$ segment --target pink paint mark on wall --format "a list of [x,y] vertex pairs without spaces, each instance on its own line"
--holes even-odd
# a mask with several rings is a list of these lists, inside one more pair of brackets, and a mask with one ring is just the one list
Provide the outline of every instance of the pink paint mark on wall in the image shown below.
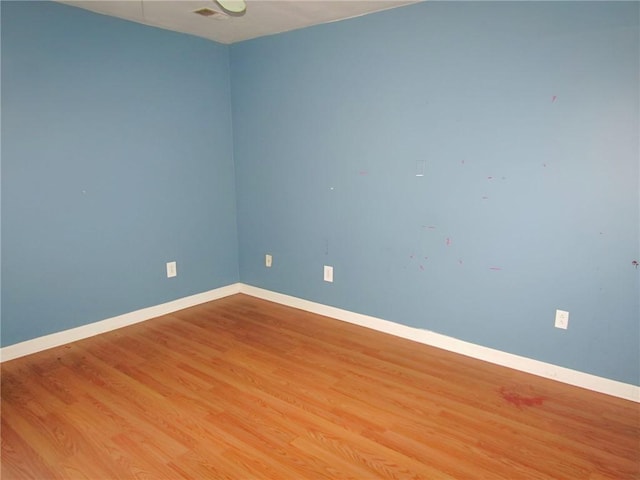
[[556,99],[557,101],[557,96],[555,95],[553,95],[552,98],[552,103],[555,103]]
[[508,389],[502,386],[499,391],[499,392],[504,400],[520,408],[524,406],[529,407],[543,404],[545,400],[544,397],[536,396],[526,396],[519,393],[513,390]]
[[503,269],[500,267],[489,267],[490,270],[496,271],[500,271]]
[[359,171],[359,175],[364,176],[364,175],[368,175],[368,171]]
[[445,241],[446,245],[449,246],[450,246],[452,242],[450,238],[448,236]]

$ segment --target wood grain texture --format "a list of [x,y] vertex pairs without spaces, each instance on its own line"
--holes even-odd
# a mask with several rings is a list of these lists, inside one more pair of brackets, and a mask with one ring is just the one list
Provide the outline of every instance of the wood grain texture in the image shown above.
[[236,295],[2,364],[1,479],[174,479],[178,478],[253,479],[640,479],[640,406],[635,403],[565,385],[342,322],[243,295]]

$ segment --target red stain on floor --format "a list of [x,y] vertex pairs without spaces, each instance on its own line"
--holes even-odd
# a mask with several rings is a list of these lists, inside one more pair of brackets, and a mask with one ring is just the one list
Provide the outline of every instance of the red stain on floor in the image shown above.
[[539,396],[526,396],[521,394],[514,390],[509,389],[502,387],[499,392],[504,400],[518,407],[526,406],[530,407],[543,404],[545,399]]

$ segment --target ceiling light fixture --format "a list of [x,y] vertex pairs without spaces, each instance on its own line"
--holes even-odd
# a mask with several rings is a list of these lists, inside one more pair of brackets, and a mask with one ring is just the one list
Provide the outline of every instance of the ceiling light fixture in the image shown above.
[[238,16],[243,15],[246,11],[246,2],[243,0],[215,0],[218,5],[223,9],[226,14]]

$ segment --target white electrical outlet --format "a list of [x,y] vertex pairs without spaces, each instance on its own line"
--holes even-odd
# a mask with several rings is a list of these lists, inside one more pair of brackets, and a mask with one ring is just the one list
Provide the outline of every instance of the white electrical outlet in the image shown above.
[[175,261],[171,262],[167,262],[166,265],[167,278],[177,277],[177,265]]
[[333,282],[333,268],[334,267],[325,265],[324,268],[324,281],[329,282]]
[[556,310],[555,323],[555,327],[558,328],[563,329],[567,329],[568,327],[569,313],[568,311],[560,310]]
[[268,254],[266,254],[265,257],[265,266],[267,267],[271,267],[273,259],[272,260],[272,255]]

